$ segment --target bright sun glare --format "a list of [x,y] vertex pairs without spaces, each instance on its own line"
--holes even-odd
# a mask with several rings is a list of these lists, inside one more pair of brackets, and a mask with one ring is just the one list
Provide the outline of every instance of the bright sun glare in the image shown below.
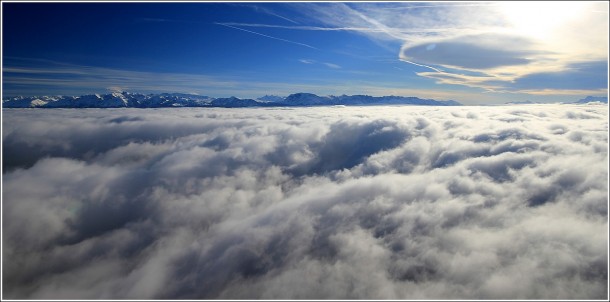
[[537,1],[539,2],[504,2],[499,4],[500,11],[506,18],[515,31],[521,34],[538,38],[542,38],[553,33],[564,24],[580,17],[583,13],[588,4],[576,1],[564,2]]

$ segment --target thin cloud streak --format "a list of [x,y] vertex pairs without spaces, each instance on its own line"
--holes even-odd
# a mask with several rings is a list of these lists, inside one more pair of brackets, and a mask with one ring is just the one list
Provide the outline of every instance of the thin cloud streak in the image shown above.
[[534,95],[593,95],[607,95],[608,91],[607,89],[590,89],[586,90],[568,89],[525,89],[521,90],[513,91],[509,90],[499,91],[505,93],[522,93]]
[[302,43],[284,39],[267,35],[260,33],[240,28],[222,23],[216,23],[214,24],[220,25],[231,28],[243,31],[261,36],[273,39],[298,45],[313,49],[319,50],[319,49],[310,45]]
[[381,33],[385,33],[389,30],[396,33],[425,33],[448,32],[455,31],[455,29],[449,28],[420,29],[389,28],[383,29],[378,28],[358,27],[330,27],[308,26],[291,26],[270,24],[250,23],[228,22],[219,22],[218,24],[247,27],[274,28],[293,30],[323,31],[349,31],[362,32]]
[[278,14],[269,9],[262,7],[258,5],[255,5],[253,6],[256,11],[260,11],[267,14],[290,22],[295,24],[299,24],[299,23],[291,19],[284,16]]
[[414,9],[431,8],[452,7],[484,7],[493,6],[497,4],[491,3],[479,3],[477,4],[449,4],[427,5],[422,5],[404,6],[400,6],[388,8],[381,8],[379,9],[386,10],[407,10]]
[[32,86],[31,92],[41,88],[38,85],[63,89],[68,92],[78,89],[80,94],[86,94],[113,86],[128,87],[130,91],[153,92],[183,92],[196,90],[202,92],[211,89],[223,89],[239,87],[239,83],[244,80],[236,77],[226,77],[192,74],[148,72],[124,70],[90,66],[83,66],[54,62],[47,62],[44,67],[5,67],[5,72],[12,73],[9,75],[5,74],[3,78],[5,95],[12,95],[11,85],[23,85]]
[[440,73],[444,73],[443,71],[433,67],[427,65],[421,64],[420,64],[406,60],[402,59],[400,61],[408,63],[414,65],[431,69],[435,71]]
[[273,11],[273,10],[260,5],[255,5],[248,3],[249,4],[243,3],[230,3],[231,6],[245,7],[251,9],[252,9],[257,12],[262,13],[279,18],[284,20],[295,24],[299,24],[300,23],[292,19],[288,18]]
[[[157,93],[170,92],[193,93],[215,97],[224,97],[235,96],[245,98],[254,98],[269,94],[284,96],[299,92],[313,92],[320,95],[363,94],[378,96],[390,95],[415,96],[423,98],[434,98],[440,100],[452,99],[459,101],[486,101],[475,94],[465,94],[457,95],[453,93],[427,89],[408,89],[399,83],[386,83],[374,85],[367,81],[346,82],[339,79],[324,82],[304,81],[289,83],[278,81],[254,81],[248,78],[243,78],[236,76],[219,76],[195,74],[163,73],[134,71],[88,66],[82,66],[52,61],[39,61],[47,67],[20,67],[4,66],[14,73],[10,76],[4,76],[4,96],[18,96],[11,89],[11,85],[22,87],[29,87],[30,96],[37,95],[48,95],[50,89],[61,89],[49,94],[57,95],[80,95],[94,93],[101,93],[121,86],[122,91],[145,93]],[[304,64],[324,64],[314,60],[305,58],[298,60]],[[30,61],[24,57],[21,61]]]
[[342,67],[336,64],[330,63],[325,62],[327,63],[322,63],[328,67],[336,69],[340,69]]

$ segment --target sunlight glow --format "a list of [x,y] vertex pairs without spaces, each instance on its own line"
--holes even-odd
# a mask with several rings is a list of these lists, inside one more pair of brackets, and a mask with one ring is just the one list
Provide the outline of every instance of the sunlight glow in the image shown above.
[[581,17],[589,4],[580,2],[561,2],[538,1],[534,2],[503,2],[498,4],[501,12],[517,33],[538,38],[544,38],[553,33],[559,28],[566,23]]

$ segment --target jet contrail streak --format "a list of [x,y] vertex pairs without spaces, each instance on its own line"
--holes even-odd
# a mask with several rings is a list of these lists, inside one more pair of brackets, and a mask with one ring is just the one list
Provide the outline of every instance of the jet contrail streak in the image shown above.
[[220,25],[239,30],[247,32],[265,37],[290,43],[314,49],[319,49],[314,47],[307,44],[297,42],[284,39],[271,36],[270,36],[256,32],[240,28],[225,24],[221,23],[214,23]]
[[443,71],[433,67],[426,65],[420,64],[413,62],[407,60],[401,59],[401,61],[412,64],[418,66],[428,68],[440,73],[443,73]]

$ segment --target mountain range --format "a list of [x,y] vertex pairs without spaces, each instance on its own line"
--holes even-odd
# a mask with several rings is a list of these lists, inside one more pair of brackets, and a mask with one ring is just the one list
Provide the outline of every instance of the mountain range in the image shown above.
[[108,94],[95,94],[79,96],[51,96],[15,97],[4,99],[1,104],[5,108],[118,108],[122,107],[139,108],[184,107],[222,107],[226,108],[247,107],[321,106],[338,105],[417,105],[440,106],[460,106],[460,102],[452,101],[439,101],[431,99],[421,99],[416,97],[388,96],[377,97],[365,95],[320,96],[309,93],[296,93],[285,97],[266,95],[257,99],[242,99],[235,97],[219,98],[190,94],[176,93],[144,94],[124,92],[116,92]]
[[608,103],[608,98],[607,96],[597,97],[591,96],[587,96],[587,97],[573,103],[589,103],[593,102]]
[[[311,93],[297,93],[284,97],[272,95],[268,95],[255,99],[231,97],[225,98],[216,98],[194,94],[174,93],[146,94],[123,92],[115,92],[107,94],[94,94],[78,96],[43,96],[23,97],[23,96],[7,98],[2,101],[2,107],[7,108],[119,108],[123,107],[136,108],[190,107],[213,107],[234,108],[249,107],[330,106],[337,105],[354,106],[377,105],[412,105],[435,106],[458,106],[463,105],[455,100],[439,101],[431,99],[423,99],[416,97],[392,96],[383,96],[379,97],[364,95],[319,96]],[[608,103],[608,97],[589,96],[574,102],[566,102],[566,104]],[[524,101],[522,102],[510,102],[505,104],[519,105],[526,104],[542,104],[536,102]]]
[[[584,98],[577,101],[571,102],[565,102],[565,104],[577,104],[598,103],[608,103],[608,97],[606,96],[588,96]],[[549,103],[537,102],[533,102],[528,100],[526,101],[517,101],[504,103],[507,105],[518,105],[537,104],[547,104]]]

